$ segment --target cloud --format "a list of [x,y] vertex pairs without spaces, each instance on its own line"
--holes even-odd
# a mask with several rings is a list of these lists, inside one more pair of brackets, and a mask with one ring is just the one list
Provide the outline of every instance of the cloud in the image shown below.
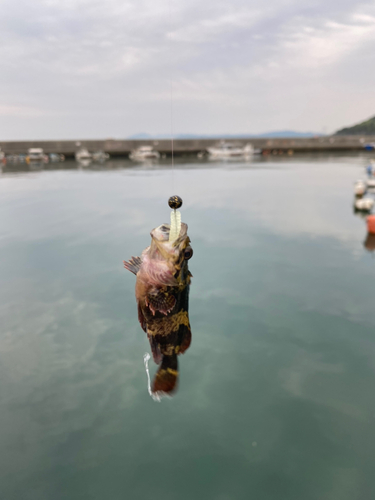
[[[215,2],[181,1],[177,5],[164,0],[121,1],[73,0],[58,2],[54,0],[15,1],[6,0],[2,8],[2,29],[0,33],[0,56],[2,63],[2,78],[0,84],[0,107],[14,110],[12,120],[0,128],[0,137],[6,139],[31,138],[30,122],[21,120],[18,107],[35,111],[34,138],[103,137],[108,136],[123,137],[138,131],[165,133],[170,130],[169,116],[170,84],[172,79],[177,132],[252,133],[278,128],[313,129],[334,129],[370,115],[369,104],[372,98],[371,69],[375,57],[372,50],[375,34],[375,10],[371,5],[345,0],[339,4],[320,1],[301,4],[295,0],[269,1],[266,6],[258,0],[247,6],[241,0]],[[94,123],[86,117],[94,115],[102,117]],[[43,120],[46,114],[57,119]]]
[[347,60],[349,56],[361,49],[364,44],[372,43],[375,38],[375,17],[367,15],[353,14],[346,24],[333,21],[327,21],[321,26],[317,27],[306,25],[299,28],[290,34],[286,35],[281,47],[288,55],[288,65],[295,65],[299,67],[311,67],[315,69],[329,65],[338,64],[344,60]]
[[172,31],[169,35],[173,41],[179,41],[197,44],[197,43],[214,42],[221,36],[241,29],[249,29],[250,27],[255,25],[256,21],[262,18],[261,12],[250,9],[242,9],[242,10],[222,15],[212,19],[205,19],[193,22],[186,26],[180,27],[177,31]]

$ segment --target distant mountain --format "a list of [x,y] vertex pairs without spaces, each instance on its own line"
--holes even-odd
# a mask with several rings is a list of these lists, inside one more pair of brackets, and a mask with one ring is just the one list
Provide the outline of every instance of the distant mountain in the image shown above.
[[334,134],[337,135],[375,135],[375,117],[372,117],[372,118],[351,127],[347,127],[339,130]]
[[[224,139],[269,138],[308,138],[318,136],[322,136],[323,134],[308,132],[299,132],[287,130],[276,131],[259,134],[216,134],[212,135],[196,134],[177,134],[172,137],[175,139],[219,139],[226,138]],[[171,134],[157,134],[153,135],[146,133],[138,133],[127,138],[131,140],[142,140],[165,139],[171,139]]]
[[149,140],[154,138],[155,137],[147,133],[139,133],[128,137],[127,139],[132,140]]
[[324,134],[313,132],[299,132],[287,130],[283,130],[285,131],[277,131],[271,132],[255,135],[252,137],[267,138],[267,137],[274,138],[307,138],[319,136],[325,135]]

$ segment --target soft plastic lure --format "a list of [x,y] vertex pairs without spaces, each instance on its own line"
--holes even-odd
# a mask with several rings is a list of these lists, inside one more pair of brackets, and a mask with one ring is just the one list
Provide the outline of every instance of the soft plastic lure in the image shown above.
[[170,227],[169,240],[170,242],[176,240],[181,230],[181,213],[177,209],[182,206],[182,201],[180,197],[176,196],[172,196],[169,200],[169,206],[173,209],[170,216]]

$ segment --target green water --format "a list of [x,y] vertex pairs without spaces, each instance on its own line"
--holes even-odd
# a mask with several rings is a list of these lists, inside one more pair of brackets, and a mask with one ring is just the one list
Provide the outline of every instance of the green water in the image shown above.
[[[74,163],[65,162],[64,170],[5,172],[0,176],[0,388],[1,499],[8,500],[145,500],[358,500],[374,498],[375,398],[375,258],[362,246],[367,233],[364,220],[352,213],[353,182],[364,175],[365,157],[300,157],[241,163],[178,163],[173,174],[167,165],[137,166],[127,161],[112,161],[104,167],[77,169]],[[188,223],[194,254],[189,264],[193,277],[190,295],[190,319],[193,335],[191,348],[180,359],[180,386],[174,398],[157,403],[148,394],[143,355],[151,349],[138,323],[134,295],[135,277],[123,269],[121,262],[149,246],[151,229],[169,220],[168,197],[174,192],[183,197],[182,220]]]

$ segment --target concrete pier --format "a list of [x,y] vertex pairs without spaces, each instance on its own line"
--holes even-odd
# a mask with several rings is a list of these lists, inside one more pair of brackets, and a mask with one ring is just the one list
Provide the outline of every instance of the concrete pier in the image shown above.
[[[81,146],[87,148],[90,152],[102,150],[108,153],[113,157],[127,156],[131,150],[143,145],[151,145],[162,154],[171,155],[171,140],[162,139],[146,140],[125,140],[108,139],[104,140],[83,140],[75,141],[71,140],[51,141],[14,141],[0,142],[0,148],[6,154],[25,154],[30,147],[42,147],[45,153],[55,153],[64,154],[67,158],[72,157]],[[375,136],[360,136],[329,136],[309,138],[231,138],[226,140],[230,143],[234,142],[242,145],[249,143],[256,147],[268,152],[276,151],[281,152],[292,151],[296,153],[315,152],[327,152],[364,151],[363,145],[369,142],[375,142]],[[179,156],[199,153],[208,147],[219,144],[220,139],[180,139],[174,140],[174,155]]]

